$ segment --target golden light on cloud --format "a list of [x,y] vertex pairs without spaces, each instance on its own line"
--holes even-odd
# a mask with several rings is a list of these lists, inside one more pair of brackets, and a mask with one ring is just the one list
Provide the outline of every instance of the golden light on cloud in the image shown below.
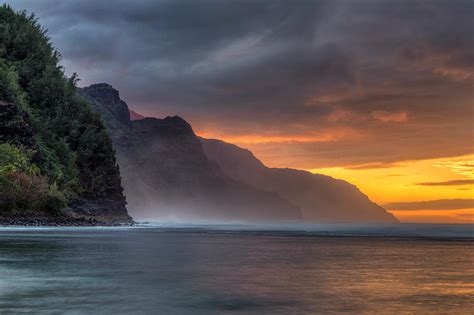
[[238,145],[270,144],[279,143],[308,143],[329,142],[338,141],[347,137],[354,139],[362,136],[360,132],[357,132],[349,128],[339,128],[339,129],[326,132],[307,132],[303,134],[288,135],[268,134],[254,134],[236,135],[221,133],[222,132],[195,131],[199,136],[210,139],[214,138]]
[[407,122],[408,120],[407,116],[407,112],[402,111],[400,112],[391,112],[381,110],[372,112],[372,116],[377,120],[384,122],[395,122],[400,123]]
[[474,160],[464,160],[460,159],[462,160],[455,160],[441,161],[432,165],[435,167],[444,168],[448,169],[457,174],[470,178],[474,178]]
[[326,120],[330,122],[336,122],[363,121],[374,120],[380,122],[386,122],[404,123],[408,121],[408,113],[405,111],[391,111],[379,110],[373,111],[369,114],[364,114],[345,109],[336,109],[326,116]]
[[330,122],[346,121],[353,120],[351,121],[359,120],[365,120],[368,118],[362,115],[361,115],[349,110],[339,109],[333,111],[325,118]]
[[300,143],[325,142],[336,141],[338,138],[330,134],[318,136],[272,136],[252,135],[234,136],[214,137],[211,135],[207,135],[204,133],[200,133],[200,136],[207,138],[218,138],[230,143],[239,144],[251,144],[274,143],[302,142]]

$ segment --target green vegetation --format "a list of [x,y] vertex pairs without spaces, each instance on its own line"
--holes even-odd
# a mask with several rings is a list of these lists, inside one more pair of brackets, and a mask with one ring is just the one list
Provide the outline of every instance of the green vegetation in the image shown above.
[[66,207],[66,200],[63,194],[58,190],[57,186],[48,184],[47,179],[39,174],[39,168],[34,164],[30,162],[33,151],[23,151],[15,146],[8,144],[0,144],[0,186],[2,207],[2,211],[7,213],[14,214],[19,212],[23,214],[36,213],[41,212],[51,214],[58,214],[62,208]]
[[77,198],[123,198],[118,169],[110,140],[98,114],[92,112],[85,100],[76,95],[77,76],[66,78],[64,70],[59,64],[60,54],[54,50],[45,30],[41,28],[34,15],[28,15],[24,12],[15,13],[7,4],[0,7],[0,101],[16,104],[19,119],[26,117],[33,130],[32,145],[28,147],[19,147],[13,139],[0,144],[0,217],[3,211],[24,212],[43,211],[56,213]]
[[21,172],[33,175],[37,174],[39,171],[38,167],[30,162],[33,151],[22,151],[17,147],[12,145],[6,144],[0,144],[0,173],[5,174],[9,174],[15,172]]

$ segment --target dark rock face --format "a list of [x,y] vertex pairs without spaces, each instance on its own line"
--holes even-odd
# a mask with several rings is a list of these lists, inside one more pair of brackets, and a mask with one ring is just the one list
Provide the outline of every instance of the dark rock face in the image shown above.
[[125,205],[126,205],[125,200],[116,197],[112,198],[103,197],[105,198],[96,198],[92,199],[80,198],[71,204],[64,212],[70,217],[77,219],[85,219],[110,224],[116,224],[131,223],[133,222],[131,218],[128,214]]
[[302,209],[304,221],[324,222],[399,222],[396,218],[381,207],[371,201],[353,185],[347,182],[322,175],[314,174],[304,171],[289,169],[268,168],[249,151],[219,140],[200,139],[207,157],[218,163],[223,172],[235,180],[245,183],[253,187],[276,193]]
[[[124,104],[107,95],[118,95],[117,90],[107,91],[104,87],[109,85],[100,84],[101,89],[90,87],[82,89],[80,93],[92,101],[94,109],[101,114],[113,141],[121,171],[129,211],[136,218],[155,218],[217,220],[262,221],[292,221],[301,219],[301,210],[275,193],[260,190],[232,179],[225,175],[216,163],[209,160],[205,154],[201,144],[188,123],[180,117],[167,117],[163,119],[147,118],[139,120],[122,122],[121,111],[112,107]],[[104,92],[104,96],[100,95],[99,91]]]
[[130,113],[127,104],[120,99],[118,90],[113,89],[110,85],[103,83],[99,84],[95,84],[87,87],[83,89],[84,93],[94,99],[101,104],[102,104],[112,113],[113,117],[123,124],[130,125]]

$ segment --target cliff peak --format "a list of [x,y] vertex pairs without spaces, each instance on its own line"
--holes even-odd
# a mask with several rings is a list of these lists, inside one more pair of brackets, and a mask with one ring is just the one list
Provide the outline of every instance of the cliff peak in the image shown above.
[[104,100],[107,100],[108,103],[118,103],[120,102],[120,98],[119,91],[115,89],[112,85],[105,83],[100,83],[96,84],[93,84],[89,86],[83,88],[83,90],[87,91],[88,93],[99,97]]
[[119,91],[112,87],[112,85],[105,83],[100,83],[81,88],[82,94],[88,98],[93,100],[103,105],[113,116],[117,120],[124,124],[129,125],[131,124],[130,112],[128,106],[120,97]]
[[179,116],[167,116],[166,118],[165,116],[164,122],[172,124],[176,126],[178,126],[184,129],[191,130],[192,132],[192,128],[191,126],[186,120]]

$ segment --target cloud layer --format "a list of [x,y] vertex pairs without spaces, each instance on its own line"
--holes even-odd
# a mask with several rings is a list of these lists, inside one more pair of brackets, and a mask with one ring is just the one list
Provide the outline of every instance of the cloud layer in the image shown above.
[[332,166],[363,167],[391,165],[398,161],[462,155],[473,152],[472,140],[474,57],[472,23],[473,2],[468,0],[442,1],[279,1],[275,0],[261,1],[125,1],[19,0],[9,2],[16,8],[35,12],[64,56],[63,62],[69,73],[77,72],[85,84],[105,82],[113,84],[133,109],[149,115],[178,114],[189,120],[202,135],[233,140],[252,149],[269,165],[308,168]]
[[382,206],[388,210],[408,211],[429,210],[449,210],[470,209],[474,209],[474,199],[441,199],[439,200],[422,201],[412,202],[404,202],[390,203]]
[[428,186],[453,186],[470,185],[474,185],[474,180],[468,179],[466,180],[454,180],[439,182],[426,182],[418,183],[415,185]]

